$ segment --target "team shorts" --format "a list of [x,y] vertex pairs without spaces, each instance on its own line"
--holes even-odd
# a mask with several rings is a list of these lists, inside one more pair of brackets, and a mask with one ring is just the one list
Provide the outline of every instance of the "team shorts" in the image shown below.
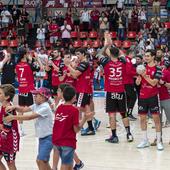
[[151,97],[146,99],[139,99],[138,104],[138,113],[141,114],[148,114],[149,111],[151,114],[158,114],[160,113],[159,104],[158,96],[153,96],[155,97]]
[[86,105],[90,105],[91,94],[85,93],[77,93],[77,107],[85,107]]
[[61,159],[62,164],[67,165],[73,165],[73,160],[75,149],[71,147],[63,146],[55,146],[54,144],[54,149],[58,150],[59,151],[59,155]]
[[33,104],[33,97],[32,93],[28,92],[30,93],[20,93],[18,94],[19,104],[21,106],[29,106]]
[[115,92],[111,93],[113,92],[107,92],[106,95],[106,112],[109,113],[113,113],[117,112],[122,113],[126,113],[127,109],[126,102],[126,97],[125,92],[119,93]]
[[39,142],[38,153],[37,160],[49,161],[50,157],[50,154],[53,148],[52,139],[52,135],[50,135],[48,136],[43,138],[39,138]]
[[0,155],[2,155],[6,161],[7,162],[11,162],[15,161],[16,155],[16,153],[12,153],[12,154],[1,151],[0,150]]

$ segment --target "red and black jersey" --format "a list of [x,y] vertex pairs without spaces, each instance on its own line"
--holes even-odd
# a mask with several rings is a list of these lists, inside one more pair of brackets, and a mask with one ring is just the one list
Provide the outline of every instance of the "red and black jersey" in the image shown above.
[[16,68],[16,74],[18,79],[19,87],[18,86],[19,93],[26,93],[30,92],[35,89],[34,86],[34,79],[33,72],[30,65],[26,62],[20,62],[16,65],[15,70]]
[[79,93],[86,93],[90,94],[91,93],[90,88],[91,90],[91,71],[90,66],[88,62],[81,62],[76,69],[77,70],[81,72],[82,74],[77,78],[76,83],[76,91]]

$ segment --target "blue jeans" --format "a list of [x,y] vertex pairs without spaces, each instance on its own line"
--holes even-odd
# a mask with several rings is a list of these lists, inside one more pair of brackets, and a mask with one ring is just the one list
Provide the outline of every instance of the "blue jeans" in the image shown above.
[[118,28],[118,36],[119,40],[124,40],[125,39],[124,35],[125,37],[124,32],[125,34],[124,28]]

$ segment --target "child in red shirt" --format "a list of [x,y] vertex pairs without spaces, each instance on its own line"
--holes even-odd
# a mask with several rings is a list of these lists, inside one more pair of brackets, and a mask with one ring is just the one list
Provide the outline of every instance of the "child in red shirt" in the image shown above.
[[[2,105],[1,107],[0,114],[0,158],[1,160],[3,156],[6,161],[9,169],[10,170],[16,170],[15,162],[16,152],[19,151],[19,144],[20,136],[19,136],[17,120],[14,120],[8,123],[4,121],[4,117],[8,116],[9,115],[16,115],[16,111],[6,112],[6,107],[12,105],[11,102],[12,101],[15,94],[15,88],[10,84],[0,85],[0,101]],[[0,159],[0,169],[6,169],[4,164],[3,164]]]
[[55,115],[55,120],[53,130],[52,140],[54,145],[54,149],[56,149],[57,150],[62,162],[61,169],[66,170],[72,170],[73,166],[73,160],[74,152],[76,148],[76,134],[83,126],[85,122],[93,116],[92,113],[86,113],[81,122],[79,124],[79,111],[73,104],[76,98],[76,93],[74,88],[72,87],[66,87],[63,92],[63,96],[65,103],[60,105],[57,109]]

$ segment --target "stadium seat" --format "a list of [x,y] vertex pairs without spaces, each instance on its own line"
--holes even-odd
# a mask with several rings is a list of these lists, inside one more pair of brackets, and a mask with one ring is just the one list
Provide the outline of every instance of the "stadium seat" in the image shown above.
[[38,41],[36,41],[35,46],[37,48],[41,47],[41,43]]
[[116,39],[117,37],[117,32],[110,32],[110,34],[112,39]]
[[127,33],[127,38],[130,39],[135,39],[137,35],[136,32],[132,31],[131,31]]
[[99,48],[101,44],[100,40],[97,40],[93,41],[93,43],[92,47],[95,48]]
[[127,40],[123,41],[123,45],[122,43],[123,48],[125,48],[126,49],[131,47],[131,41]]
[[80,32],[79,36],[81,40],[82,39],[86,39],[88,37],[88,33],[86,32]]
[[1,48],[2,47],[6,47],[9,46],[9,41],[7,40],[1,40],[0,43]]
[[8,35],[8,32],[7,31],[3,31],[2,33],[1,31],[1,39],[6,39]]
[[98,33],[94,31],[91,31],[89,34],[89,38],[94,39],[96,39],[98,37]]
[[122,42],[119,40],[114,40],[113,43],[116,47],[120,48],[122,46]]
[[72,31],[71,34],[71,38],[76,39],[78,38],[78,32],[74,31]]
[[73,42],[73,47],[76,48],[80,48],[82,45],[82,41],[81,40],[77,40]]
[[170,29],[170,22],[165,22],[165,28]]
[[83,47],[86,48],[88,47],[88,45],[92,46],[92,41],[90,40],[84,40],[83,43]]
[[49,40],[46,40],[45,42],[45,46],[46,48],[50,48],[51,46],[51,44]]
[[12,47],[18,47],[18,41],[16,40],[10,40],[9,42],[9,46]]

